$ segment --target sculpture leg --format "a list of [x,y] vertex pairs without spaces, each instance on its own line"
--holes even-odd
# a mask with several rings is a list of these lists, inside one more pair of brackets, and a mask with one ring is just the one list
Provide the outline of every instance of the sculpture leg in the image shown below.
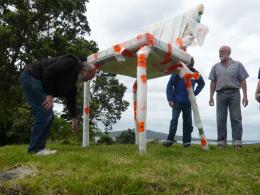
[[203,129],[202,123],[198,107],[196,100],[196,98],[193,91],[191,83],[191,78],[199,79],[197,78],[199,77],[198,73],[192,72],[188,69],[186,65],[182,63],[182,66],[178,69],[180,69],[180,75],[183,79],[184,78],[187,91],[194,117],[194,125],[198,128],[200,140],[201,140],[201,145],[202,149],[207,150],[209,149],[208,143],[205,136]]
[[133,98],[134,114],[135,130],[135,144],[138,145],[138,127],[137,112],[136,114],[137,110],[137,80],[135,80],[133,87]]
[[209,149],[208,143],[203,130],[202,122],[201,120],[199,111],[195,96],[193,92],[192,88],[188,88],[190,89],[186,89],[188,90],[189,98],[194,116],[194,122],[196,127],[198,128],[200,140],[201,140],[201,145],[202,149],[207,150]]
[[137,114],[138,125],[139,151],[140,154],[145,154],[146,152],[146,122],[147,102],[147,73],[146,75],[147,67],[147,59],[150,52],[150,47],[146,46],[145,46],[138,50],[137,54],[138,58],[137,71]]
[[84,82],[84,104],[83,121],[83,135],[82,146],[84,147],[89,146],[89,117],[90,111],[89,107],[90,91],[90,81],[86,82]]

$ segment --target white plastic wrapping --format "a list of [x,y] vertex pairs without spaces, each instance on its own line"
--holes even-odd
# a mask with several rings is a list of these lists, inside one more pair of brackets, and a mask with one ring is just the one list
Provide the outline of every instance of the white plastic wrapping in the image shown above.
[[83,119],[83,135],[82,146],[84,147],[89,146],[89,115],[90,111],[89,107],[90,103],[90,81],[86,81],[88,82],[84,82],[84,102]]
[[[193,113],[194,122],[194,126],[196,126],[197,127],[199,131],[199,135],[201,140],[201,145],[202,149],[209,150],[208,143],[204,134],[202,123],[198,107],[196,100],[196,98],[194,94],[193,90],[191,86],[186,86],[187,92],[188,92],[188,96],[190,101]],[[185,77],[186,74],[190,74],[189,75],[193,74],[193,72],[189,70],[187,66],[186,65],[182,63],[182,67],[179,67],[181,77]],[[187,80],[185,80],[186,85],[187,84]]]
[[201,4],[190,10],[181,15],[168,19],[163,20],[147,27],[146,27],[144,31],[152,34],[157,38],[168,43],[170,43],[175,46],[177,46],[183,49],[185,49],[189,46],[202,45],[206,35],[208,33],[208,29],[205,25],[201,24],[200,25],[201,14],[202,16],[204,10],[204,6]]
[[194,121],[194,125],[198,128],[199,132],[199,136],[201,141],[201,145],[202,149],[208,150],[209,149],[207,140],[206,139],[203,129],[202,123],[198,107],[194,93],[192,88],[188,88],[187,91],[188,89],[189,100],[190,100],[193,113]]
[[[191,45],[202,45],[205,37],[208,32],[208,28],[204,25],[199,23],[204,9],[203,5],[199,5],[179,16],[159,22],[146,28],[144,34],[140,34],[130,40],[114,45],[107,49],[88,56],[88,63],[94,64],[99,69],[103,71],[137,78],[137,88],[136,93],[133,94],[134,102],[136,102],[136,112],[135,125],[138,132],[136,135],[136,140],[138,140],[139,150],[140,154],[146,153],[146,134],[147,90],[147,80],[164,76],[171,74],[180,66],[181,77],[187,73],[192,73],[183,63],[188,64],[191,60],[191,56],[184,50]],[[192,90],[189,93],[194,95],[189,96],[191,103],[194,116],[195,125],[199,128],[201,139],[204,135],[203,130],[195,97]],[[144,56],[145,64],[139,66],[139,60],[141,56]],[[147,63],[149,63],[149,67],[147,69]]]
[[139,153],[141,154],[145,154],[146,152],[146,125],[147,105],[147,75],[146,71],[147,67],[147,60],[148,56],[151,51],[151,49],[149,46],[145,46],[138,50],[137,54],[138,58],[137,71],[137,113],[138,129]]
[[[167,71],[168,68],[172,66],[175,62],[181,61],[185,63],[189,63],[191,59],[191,55],[179,48],[158,39],[152,35],[148,33],[145,34],[140,34],[133,38],[124,42],[115,45],[109,48],[104,50],[88,56],[88,63],[98,65],[97,69],[98,68],[103,71],[132,77],[136,79],[136,68],[137,60],[136,53],[140,47],[147,45],[151,46],[151,52],[149,55],[148,62],[151,64],[147,70],[147,75],[148,79],[156,78],[168,75],[172,73],[171,71]],[[168,52],[171,59],[168,63],[162,64],[166,55],[168,55]],[[172,52],[169,53],[169,47]]]
[[[196,101],[196,98],[193,91],[191,87],[189,88],[187,88],[190,102],[191,102],[191,105],[194,117],[194,125],[198,128],[202,128],[202,124],[198,108]],[[180,76],[183,77],[184,77],[185,74],[192,74],[193,72],[189,70],[189,69],[186,65],[182,63],[182,67],[179,68],[180,72]]]
[[188,91],[189,98],[192,108],[194,121],[194,125],[198,128],[203,128],[201,119],[197,103],[196,102],[196,98],[193,92],[192,88],[189,88]]
[[137,80],[136,80],[133,85],[133,101],[134,111],[134,115],[135,131],[135,144],[138,145],[138,128],[137,113]]

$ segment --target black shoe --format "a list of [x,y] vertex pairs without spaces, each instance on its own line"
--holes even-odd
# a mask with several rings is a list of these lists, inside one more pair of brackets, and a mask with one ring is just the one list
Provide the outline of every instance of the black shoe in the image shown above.
[[239,149],[238,150],[242,148],[242,145],[235,145],[233,146],[235,149]]
[[226,144],[218,144],[217,146],[219,147],[217,148],[224,149],[226,148]]
[[162,143],[163,145],[163,146],[167,147],[171,147],[172,146],[172,142],[167,140]]
[[184,148],[191,147],[191,144],[184,144],[183,146]]

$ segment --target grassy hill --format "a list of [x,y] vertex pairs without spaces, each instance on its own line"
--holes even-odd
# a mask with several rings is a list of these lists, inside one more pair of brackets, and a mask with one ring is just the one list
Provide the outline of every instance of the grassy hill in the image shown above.
[[92,145],[88,148],[81,148],[80,146],[50,145],[49,147],[58,150],[58,153],[52,156],[39,156],[31,155],[26,153],[26,146],[10,146],[0,147],[0,172],[19,167],[28,167],[35,171],[34,173],[22,179],[12,179],[0,181],[0,193],[5,194],[96,194],[260,194],[260,145],[248,145],[237,151],[230,146],[225,149],[220,149],[212,145],[209,151],[202,151],[199,146],[194,146],[190,148],[182,148],[181,145],[175,145],[170,148],[165,148],[161,145],[155,144],[150,144],[147,148],[148,154],[141,157],[138,153],[137,146],[133,145]]

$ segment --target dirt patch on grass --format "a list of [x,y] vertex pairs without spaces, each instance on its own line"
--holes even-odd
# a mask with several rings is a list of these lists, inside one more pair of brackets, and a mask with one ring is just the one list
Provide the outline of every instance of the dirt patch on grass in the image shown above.
[[19,185],[15,185],[11,187],[6,187],[0,186],[0,194],[13,195],[17,194],[28,195],[30,194],[30,191],[28,189],[23,186]]
[[24,186],[17,184],[16,184],[15,180],[18,179],[22,179],[26,177],[27,176],[33,176],[37,174],[38,170],[37,168],[27,166],[20,164],[13,167],[3,171],[0,171],[0,194],[14,195],[15,194],[24,194],[22,195],[30,194],[30,190],[28,189]]
[[0,172],[0,181],[1,183],[7,181],[15,179],[21,179],[27,176],[34,175],[37,173],[37,169],[35,168],[30,167],[21,165],[18,165],[18,166],[11,168],[7,170],[3,171]]

